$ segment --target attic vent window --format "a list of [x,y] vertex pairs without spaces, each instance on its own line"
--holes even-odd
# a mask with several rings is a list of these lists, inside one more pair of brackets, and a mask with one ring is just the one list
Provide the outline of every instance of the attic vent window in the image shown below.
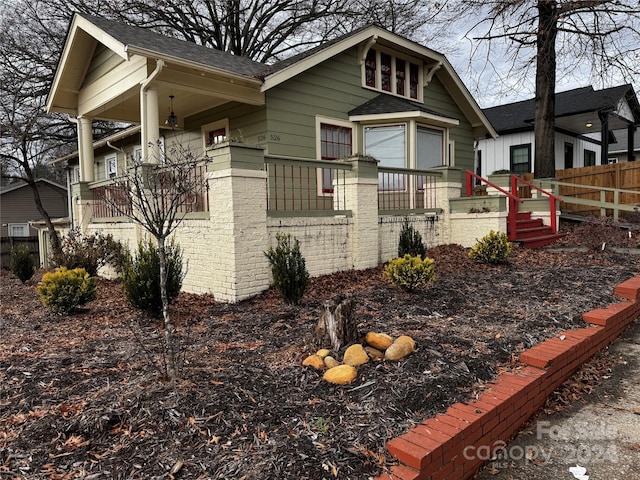
[[401,58],[396,56],[389,52],[385,52],[371,48],[367,53],[363,67],[363,86],[392,94],[417,100],[421,100],[422,94],[421,81],[422,77],[421,73],[422,67],[419,62],[408,58]]

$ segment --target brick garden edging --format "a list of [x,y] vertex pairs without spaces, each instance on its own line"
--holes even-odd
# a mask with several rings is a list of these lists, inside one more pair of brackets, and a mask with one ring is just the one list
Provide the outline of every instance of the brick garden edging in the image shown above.
[[617,338],[640,314],[640,275],[620,284],[615,289],[615,295],[626,300],[601,309],[595,309],[582,315],[583,319],[591,325],[585,328],[567,331],[535,346],[519,355],[521,366],[513,372],[503,373],[474,401],[454,404],[444,413],[428,419],[387,443],[387,451],[401,462],[375,480],[465,480],[474,476],[485,462],[473,455],[465,455],[464,451],[468,446],[473,453],[480,447],[492,449],[500,442],[506,442],[518,432],[523,424],[541,408],[549,395],[565,381],[586,361]]

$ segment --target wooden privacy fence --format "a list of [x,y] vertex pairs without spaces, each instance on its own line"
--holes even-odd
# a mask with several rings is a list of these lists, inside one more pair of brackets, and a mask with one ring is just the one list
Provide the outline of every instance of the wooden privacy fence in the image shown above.
[[29,251],[34,261],[35,266],[40,264],[39,255],[39,244],[37,235],[30,237],[2,237],[0,240],[0,268],[9,268],[11,260],[11,251],[14,246],[25,246]]
[[[626,162],[621,163],[561,170],[556,171],[556,176],[559,182],[559,196],[577,199],[575,203],[565,200],[561,206],[563,213],[587,213],[598,214],[602,208],[594,206],[593,202],[617,203],[622,205],[635,206],[640,203],[640,162]],[[618,194],[614,190],[619,190]]]

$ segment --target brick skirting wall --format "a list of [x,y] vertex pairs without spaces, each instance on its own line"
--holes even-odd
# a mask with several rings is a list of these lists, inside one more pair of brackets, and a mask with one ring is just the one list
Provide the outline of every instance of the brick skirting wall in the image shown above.
[[454,404],[444,413],[428,419],[387,443],[387,451],[401,462],[375,480],[465,480],[474,476],[486,462],[475,455],[465,455],[465,451],[475,452],[480,447],[492,449],[501,442],[506,442],[518,432],[524,423],[542,407],[548,396],[571,376],[578,368],[595,354],[615,340],[640,314],[640,275],[615,287],[615,295],[626,300],[603,309],[597,309],[583,314],[583,319],[592,326],[580,329],[567,331],[535,346],[520,355],[520,366],[511,372],[501,374],[475,401]]

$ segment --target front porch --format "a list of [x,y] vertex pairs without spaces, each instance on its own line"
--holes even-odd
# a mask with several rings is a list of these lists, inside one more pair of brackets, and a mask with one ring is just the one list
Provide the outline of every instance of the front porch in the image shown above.
[[[381,168],[373,158],[356,157],[341,161],[314,161],[266,155],[263,149],[236,143],[225,143],[211,148],[193,172],[199,177],[200,186],[186,206],[185,219],[175,235],[189,264],[183,288],[191,293],[213,293],[218,300],[235,302],[267,290],[271,280],[268,263],[263,253],[273,243],[278,232],[289,233],[298,238],[311,276],[317,276],[347,270],[374,267],[397,255],[398,238],[403,221],[407,218],[421,234],[427,247],[453,243],[469,247],[491,230],[507,232],[509,213],[508,196],[502,194],[483,197],[465,197],[465,172],[457,168],[445,167],[423,170]],[[113,191],[113,185],[105,181],[73,183],[74,217],[83,230],[110,233],[133,249],[145,234],[143,230],[115,211],[105,197],[127,194]]]

